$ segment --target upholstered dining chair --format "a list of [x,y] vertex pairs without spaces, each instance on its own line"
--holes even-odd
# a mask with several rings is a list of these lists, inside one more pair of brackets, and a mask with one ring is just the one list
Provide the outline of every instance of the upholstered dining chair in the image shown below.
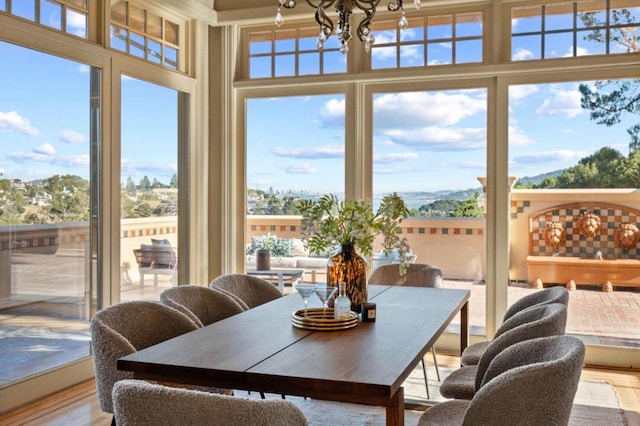
[[282,297],[282,293],[271,283],[260,278],[244,274],[226,274],[218,277],[211,281],[209,287],[214,290],[224,292],[231,295],[237,300],[241,301],[246,309],[250,309],[278,298]]
[[[443,284],[443,279],[441,270],[435,266],[424,264],[415,263],[413,264],[408,264],[405,273],[400,274],[400,264],[392,264],[382,265],[374,269],[368,280],[368,284],[379,284],[399,286],[427,287],[440,288]],[[424,358],[421,360],[426,389],[427,398],[430,398],[427,374]],[[432,345],[431,351],[438,381],[440,381],[440,376],[435,349]]]
[[181,312],[186,315],[191,319],[200,327],[207,325],[236,314],[243,312],[245,309],[233,298],[230,295],[205,287],[193,285],[182,285],[165,289],[160,295],[160,301],[164,304],[173,308]]
[[575,337],[563,335],[530,339],[510,346],[494,358],[487,369],[477,393],[469,400],[449,400],[433,406],[426,410],[419,419],[418,426],[454,426],[458,425],[527,426],[564,426],[568,424],[583,365],[585,351],[584,344]]
[[113,398],[115,418],[118,426],[195,425],[240,426],[306,426],[308,422],[304,414],[296,405],[289,401],[275,399],[267,400],[253,400],[245,398],[214,394],[192,390],[169,387],[138,380],[122,380],[115,384],[113,391]]
[[[508,308],[503,317],[503,323],[495,332],[494,339],[509,329],[508,327],[514,323],[506,323],[508,319],[520,311],[533,307],[551,303],[561,303],[568,306],[569,296],[569,292],[564,286],[553,286],[530,294],[523,297],[516,301]],[[462,366],[466,366],[477,365],[481,356],[489,345],[490,341],[483,341],[468,346],[462,353],[460,362]]]
[[[117,359],[169,339],[197,329],[198,325],[188,317],[180,312],[159,302],[143,301],[130,301],[121,303],[107,307],[97,312],[90,321],[90,325],[97,394],[100,407],[103,412],[113,413],[112,391],[114,384],[120,380],[134,377],[132,373],[117,370]],[[230,393],[230,391],[207,387],[206,391]]]
[[567,307],[559,303],[553,303],[524,310],[516,314],[508,320],[518,324],[495,339],[493,339],[477,365],[462,367],[454,371],[441,382],[440,392],[445,398],[464,399],[471,400],[479,388],[489,365],[496,356],[511,345],[530,339],[559,335],[564,335],[566,327],[567,315]]

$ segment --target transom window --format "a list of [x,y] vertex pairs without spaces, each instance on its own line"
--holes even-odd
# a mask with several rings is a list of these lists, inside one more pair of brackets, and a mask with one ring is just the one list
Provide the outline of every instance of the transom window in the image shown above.
[[248,36],[249,46],[249,75],[251,79],[260,78],[289,77],[295,76],[331,74],[346,72],[346,57],[339,52],[340,44],[338,39],[334,34],[327,39],[322,50],[318,50],[317,43],[319,30],[316,26],[311,28],[299,28],[250,32]]
[[176,23],[170,21],[128,1],[121,1],[113,5],[111,9],[110,47],[136,57],[173,69],[179,69],[179,34],[180,26]]
[[409,18],[407,28],[400,30],[396,20],[374,22],[373,26],[375,41],[371,51],[371,69],[380,69],[414,67],[483,62],[483,17],[481,12],[428,16]]
[[514,61],[593,55],[616,54],[636,52],[640,51],[638,32],[640,25],[640,6],[637,1],[627,0],[587,0],[580,1],[512,8],[512,47],[511,56]]
[[87,0],[0,0],[0,12],[5,12],[13,15],[65,33],[86,39],[88,35],[87,27],[89,10]]

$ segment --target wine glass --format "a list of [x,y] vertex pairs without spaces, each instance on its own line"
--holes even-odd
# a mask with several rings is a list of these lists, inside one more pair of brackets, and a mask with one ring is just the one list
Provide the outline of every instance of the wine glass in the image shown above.
[[304,315],[306,318],[307,312],[307,307],[309,298],[313,293],[316,286],[315,284],[294,284],[295,289],[299,293],[302,298],[304,302]]
[[327,302],[336,292],[338,288],[335,286],[319,285],[314,288],[314,291],[323,304],[323,308],[326,309],[328,308]]

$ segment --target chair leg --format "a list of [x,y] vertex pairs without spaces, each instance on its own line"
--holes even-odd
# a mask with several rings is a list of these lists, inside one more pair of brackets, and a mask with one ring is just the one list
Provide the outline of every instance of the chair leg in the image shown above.
[[424,358],[422,358],[421,362],[424,376],[425,384],[426,389],[427,399],[430,399],[430,395],[428,382],[428,378],[426,369],[426,365],[424,361]]
[[112,417],[111,426],[116,426],[116,422],[115,415]]
[[261,391],[260,393],[261,399],[266,399],[266,397],[264,393],[264,392]]
[[438,382],[439,381],[441,381],[438,364],[437,361],[435,349],[432,345],[431,350],[432,354],[435,368]]

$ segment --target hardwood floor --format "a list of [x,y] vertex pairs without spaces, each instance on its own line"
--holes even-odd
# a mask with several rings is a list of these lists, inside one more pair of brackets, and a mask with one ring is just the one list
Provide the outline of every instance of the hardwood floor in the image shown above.
[[[82,383],[0,416],[0,426],[36,425],[41,426],[109,426],[112,416],[101,411],[98,404],[94,380]],[[616,389],[620,400],[621,406],[625,411],[627,426],[640,426],[640,371],[617,370],[585,368],[582,376],[582,380],[601,380],[612,384]],[[438,354],[439,365],[456,366],[459,358]]]

